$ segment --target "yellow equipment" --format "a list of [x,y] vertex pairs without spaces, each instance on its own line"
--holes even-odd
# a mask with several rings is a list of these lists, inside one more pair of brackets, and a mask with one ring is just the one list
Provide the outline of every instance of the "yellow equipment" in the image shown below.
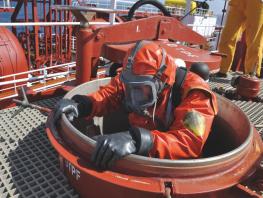
[[[181,7],[186,8],[187,0],[165,0],[165,6],[177,7]],[[195,9],[197,7],[197,3],[195,1],[191,1],[191,10]]]

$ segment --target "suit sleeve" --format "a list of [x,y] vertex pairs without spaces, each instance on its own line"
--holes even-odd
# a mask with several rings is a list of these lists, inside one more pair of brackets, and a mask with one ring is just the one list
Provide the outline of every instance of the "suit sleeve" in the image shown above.
[[90,116],[90,117],[97,116],[102,116],[114,111],[120,107],[122,102],[123,102],[124,96],[124,90],[122,82],[120,80],[119,75],[115,76],[117,77],[112,78],[109,84],[105,86],[101,86],[100,89],[96,92],[89,95],[88,96],[90,100],[91,98],[92,104],[92,110]]
[[167,132],[161,132],[157,130],[151,131],[153,138],[153,147],[150,152],[150,156],[160,158],[173,159],[196,158],[200,156],[205,142],[210,132],[213,120],[217,112],[217,107],[213,106],[216,104],[216,99],[212,92],[200,89],[194,89],[188,92],[188,93],[181,103],[174,111],[174,115],[175,119]]

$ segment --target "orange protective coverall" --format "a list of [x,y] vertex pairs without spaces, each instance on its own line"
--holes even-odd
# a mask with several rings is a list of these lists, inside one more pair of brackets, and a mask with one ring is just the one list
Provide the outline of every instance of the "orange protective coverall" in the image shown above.
[[[197,158],[202,154],[202,149],[210,132],[213,120],[217,112],[216,96],[209,90],[209,86],[200,77],[193,73],[188,72],[181,90],[182,98],[181,103],[173,111],[173,119],[172,123],[167,131],[163,131],[157,130],[158,126],[157,122],[153,123],[152,118],[139,115],[135,113],[129,113],[129,119],[130,125],[143,128],[150,130],[153,137],[153,146],[149,155],[153,157],[170,159]],[[119,108],[125,98],[124,97],[124,84],[120,81],[119,74],[109,82],[109,84],[100,88],[100,90],[88,96],[92,101],[92,111],[90,116],[102,116]],[[204,119],[203,128],[201,133],[195,133],[184,125],[183,120],[185,116],[190,111],[198,112]],[[164,122],[166,115],[166,108],[171,89],[170,88],[166,88],[161,95],[158,100],[155,115],[156,120],[159,122]],[[149,111],[151,114],[154,108],[150,108]]]

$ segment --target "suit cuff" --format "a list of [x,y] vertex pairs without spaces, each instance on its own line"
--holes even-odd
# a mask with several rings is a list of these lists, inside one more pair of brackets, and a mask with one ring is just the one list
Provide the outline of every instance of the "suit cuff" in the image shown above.
[[150,131],[146,129],[138,127],[132,127],[131,126],[130,131],[133,137],[136,142],[136,154],[146,156],[148,156],[151,149],[152,149],[153,145],[153,139],[152,135]]

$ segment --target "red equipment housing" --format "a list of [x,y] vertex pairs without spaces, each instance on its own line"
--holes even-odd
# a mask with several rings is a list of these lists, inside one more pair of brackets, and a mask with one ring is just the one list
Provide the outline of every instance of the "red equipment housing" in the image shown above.
[[[103,57],[116,63],[121,63],[127,52],[134,44],[130,44],[139,40],[154,40],[162,45],[167,51],[171,55],[176,58],[180,58],[186,61],[186,65],[189,66],[195,62],[203,62],[208,64],[210,70],[217,70],[221,61],[221,56],[213,55],[211,52],[195,48],[198,45],[203,45],[207,42],[203,37],[186,26],[174,18],[161,16],[155,16],[128,22],[127,22],[112,26],[99,27],[93,26],[80,28],[77,34],[77,62],[76,73],[77,83],[80,84],[88,81],[92,78],[96,77],[99,61],[99,57]],[[188,46],[181,44],[186,42]]]
[[255,98],[259,95],[260,89],[260,80],[254,77],[244,76],[240,76],[237,84],[236,87],[237,94],[247,99],[251,99]]
[[[25,55],[24,51],[21,46],[18,40],[11,31],[4,27],[0,27],[0,77],[13,74],[28,71],[28,64]],[[0,82],[11,80],[17,80],[20,78],[24,78],[28,76],[24,75],[21,75],[18,77],[10,77],[2,79],[0,78]],[[12,84],[13,85],[8,85],[0,86],[0,90],[1,89],[7,88],[14,85]]]

